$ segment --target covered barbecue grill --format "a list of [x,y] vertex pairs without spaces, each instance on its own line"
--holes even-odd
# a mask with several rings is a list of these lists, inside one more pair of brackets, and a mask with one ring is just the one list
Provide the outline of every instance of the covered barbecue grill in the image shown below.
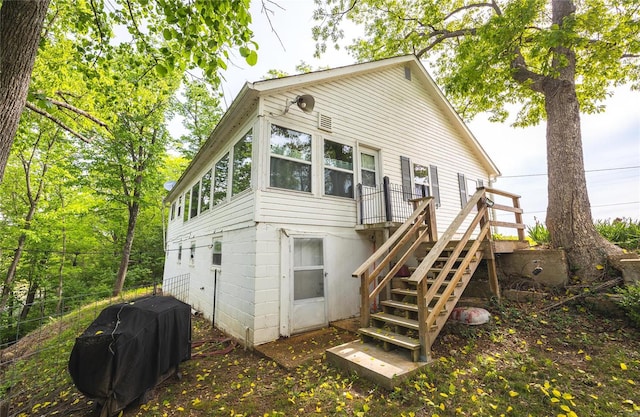
[[176,372],[180,363],[191,358],[191,325],[190,306],[172,297],[154,296],[116,305],[105,308],[90,326],[77,338],[69,360],[69,371],[76,386],[86,396],[95,399],[102,407],[100,417],[111,416],[136,400],[144,396],[146,392],[167,377]]

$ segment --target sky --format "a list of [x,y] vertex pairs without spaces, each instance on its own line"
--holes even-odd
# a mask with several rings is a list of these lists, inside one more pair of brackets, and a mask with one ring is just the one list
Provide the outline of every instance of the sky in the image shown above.
[[[582,115],[582,135],[587,185],[594,220],[612,220],[616,218],[640,219],[640,93],[623,86],[615,90],[613,96],[605,102],[606,112],[594,115]],[[264,1],[273,13],[267,13],[277,34],[272,31],[261,1],[253,0],[251,9],[255,39],[259,45],[257,65],[250,67],[237,55],[224,74],[223,92],[228,107],[246,81],[253,82],[264,78],[270,68],[296,74],[295,68],[302,60],[313,68],[352,65],[355,61],[345,50],[335,51],[328,47],[328,52],[320,59],[314,58],[315,45],[310,30],[315,24],[312,18],[313,0],[288,0]],[[521,206],[524,210],[524,223],[530,226],[537,220],[544,222],[547,205],[547,189],[545,135],[545,124],[525,129],[511,127],[509,123],[500,124],[488,122],[486,115],[479,115],[467,125],[502,173],[494,187],[521,195]],[[345,45],[358,34],[357,27],[346,27]]]

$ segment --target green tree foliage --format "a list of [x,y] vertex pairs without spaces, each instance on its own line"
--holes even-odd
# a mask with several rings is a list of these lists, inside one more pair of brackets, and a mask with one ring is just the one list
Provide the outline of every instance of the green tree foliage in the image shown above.
[[[0,53],[0,113],[3,117],[0,123],[0,182],[3,177],[4,168],[26,97],[37,46],[44,48],[49,43],[66,39],[73,42],[72,51],[75,59],[69,63],[83,74],[85,80],[94,79],[105,65],[109,65],[120,43],[129,43],[148,58],[141,68],[144,74],[152,73],[159,76],[182,75],[186,71],[199,68],[209,82],[215,85],[219,82],[219,70],[226,68],[232,50],[237,49],[249,65],[257,63],[257,44],[251,40],[249,0],[198,0],[186,2],[179,0],[116,0],[109,2],[97,0],[34,0],[28,2],[0,1]],[[88,109],[75,104],[67,94],[68,102],[32,89],[27,107],[50,119],[85,140],[90,138],[67,124],[79,115],[102,125],[100,121],[89,116]],[[42,42],[38,41],[43,32]]]
[[220,99],[218,95],[211,91],[211,86],[204,82],[199,80],[190,80],[183,83],[184,90],[182,94],[182,98],[176,103],[176,113],[183,118],[183,125],[188,132],[182,135],[175,146],[180,153],[190,161],[195,155],[207,139],[215,127],[222,116],[223,112],[220,106]]
[[576,2],[569,0],[520,0],[480,2],[433,0],[316,0],[319,6],[314,16],[319,23],[313,30],[320,54],[325,51],[328,43],[337,43],[342,39],[341,21],[346,18],[364,27],[365,36],[353,42],[348,48],[360,60],[375,59],[411,52],[426,60],[435,71],[439,83],[464,117],[470,117],[482,112],[491,112],[493,121],[504,121],[513,104],[520,104],[516,124],[522,126],[547,121],[548,208],[546,221],[550,234],[552,246],[565,248],[570,262],[583,278],[592,279],[600,275],[595,267],[617,250],[598,235],[593,225],[585,179],[579,113],[603,111],[601,103],[610,93],[612,87],[625,83],[640,88],[640,10],[634,0],[591,0]]

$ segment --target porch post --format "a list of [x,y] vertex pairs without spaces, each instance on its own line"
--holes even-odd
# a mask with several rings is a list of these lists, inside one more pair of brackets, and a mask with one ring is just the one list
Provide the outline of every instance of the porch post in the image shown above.
[[383,179],[383,190],[385,210],[386,217],[386,221],[391,222],[393,219],[391,199],[390,186],[389,176],[385,176]]
[[363,218],[364,216],[363,188],[362,183],[358,183],[356,188],[357,194],[357,199],[359,207],[359,224],[364,224]]

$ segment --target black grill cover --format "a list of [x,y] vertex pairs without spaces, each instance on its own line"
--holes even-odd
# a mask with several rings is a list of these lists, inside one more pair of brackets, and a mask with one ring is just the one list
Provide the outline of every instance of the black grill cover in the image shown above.
[[178,364],[191,358],[191,325],[190,306],[172,297],[164,296],[155,296],[106,307],[90,326],[77,338],[69,360],[69,371],[77,388],[88,397],[95,399],[103,406],[101,416],[109,416],[114,414],[136,400],[161,381],[161,377],[168,373],[177,370]]

